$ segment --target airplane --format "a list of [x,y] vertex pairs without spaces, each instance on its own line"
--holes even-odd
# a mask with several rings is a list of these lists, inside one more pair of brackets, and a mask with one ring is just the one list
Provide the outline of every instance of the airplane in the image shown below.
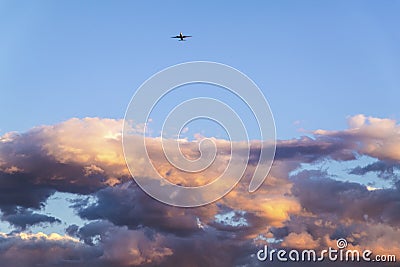
[[181,33],[183,32],[180,32],[180,34],[176,36],[170,37],[173,38],[179,38],[180,40],[178,41],[185,41],[184,38],[193,37],[191,36],[186,36]]

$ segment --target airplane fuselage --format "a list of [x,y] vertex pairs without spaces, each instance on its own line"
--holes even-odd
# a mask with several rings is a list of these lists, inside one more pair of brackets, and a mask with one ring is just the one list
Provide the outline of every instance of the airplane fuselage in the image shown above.
[[178,41],[185,41],[185,38],[191,37],[193,36],[187,36],[182,34],[184,33],[180,32],[180,34],[176,36],[170,37],[172,38],[176,38],[180,40]]

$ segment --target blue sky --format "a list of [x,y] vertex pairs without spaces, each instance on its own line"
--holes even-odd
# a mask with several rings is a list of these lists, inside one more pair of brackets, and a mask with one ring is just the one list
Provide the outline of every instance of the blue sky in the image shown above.
[[[400,2],[388,1],[383,5],[376,1],[337,1],[323,4],[316,1],[306,1],[295,3],[288,1],[253,3],[235,3],[204,1],[196,3],[178,2],[128,1],[115,4],[103,1],[26,2],[2,1],[0,5],[0,30],[2,34],[0,45],[0,80],[1,100],[0,129],[2,134],[9,131],[24,131],[40,124],[52,124],[74,117],[95,117],[122,118],[129,100],[136,88],[150,76],[166,67],[179,63],[196,60],[209,60],[231,65],[248,75],[263,91],[271,106],[276,122],[278,138],[291,138],[299,135],[297,128],[312,130],[317,128],[330,129],[344,128],[346,116],[362,113],[379,117],[399,118],[397,100],[400,96],[399,85],[400,53],[396,44],[400,41],[398,13]],[[184,43],[168,38],[182,31],[195,37]]]

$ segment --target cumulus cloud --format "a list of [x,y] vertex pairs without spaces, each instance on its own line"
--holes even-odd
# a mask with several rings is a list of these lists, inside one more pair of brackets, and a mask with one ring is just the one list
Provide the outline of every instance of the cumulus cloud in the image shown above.
[[137,266],[154,266],[158,264],[163,257],[168,256],[172,254],[172,250],[163,246],[161,236],[157,234],[150,236],[144,231],[133,231],[123,227],[116,227],[109,223],[104,223],[96,230],[87,230],[93,226],[91,224],[84,226],[85,229],[79,232],[95,234],[99,237],[96,245],[90,245],[82,242],[78,239],[70,236],[54,234],[47,235],[42,233],[34,234],[27,234],[23,233],[7,235],[9,234],[0,233],[0,259],[4,267],[19,266],[93,266],[114,266],[118,267]]
[[85,243],[93,247],[101,248],[102,254],[99,258],[99,260],[113,266],[124,266],[157,265],[164,257],[172,255],[173,251],[168,246],[165,242],[165,237],[149,229],[129,230],[126,226],[120,227],[116,226],[109,222],[105,221],[95,221],[84,226],[76,233]]
[[109,221],[116,225],[123,226],[127,226],[133,230],[144,225],[156,229],[160,231],[173,233],[176,235],[182,235],[191,234],[200,231],[198,227],[196,218],[201,218],[208,222],[217,212],[215,204],[209,207],[202,207],[195,209],[185,209],[169,206],[159,202],[146,194],[135,184],[130,182],[122,185],[106,188],[99,191],[95,194],[97,201],[89,205],[80,206],[76,206],[78,214],[85,219],[92,220],[96,220],[100,219]]
[[395,226],[400,224],[400,204],[400,192],[398,187],[375,190],[370,190],[365,186],[357,183],[338,181],[325,176],[324,172],[318,177],[307,176],[310,172],[305,171],[293,178],[295,183],[293,189],[293,193],[299,200],[301,205],[304,209],[320,216],[327,215],[344,220],[349,219],[360,222],[366,220],[377,223],[385,223]]
[[63,236],[56,234],[47,235],[42,233],[32,234],[18,233],[10,235],[2,233],[0,233],[0,258],[2,266],[6,267],[23,266],[82,266],[82,267],[92,263],[96,263],[97,259],[101,253],[97,248],[84,245],[74,238],[67,236]]
[[[8,214],[11,220],[10,211],[17,211],[16,207],[38,209],[42,208],[46,200],[55,192],[66,192],[82,194],[90,194],[102,188],[130,179],[123,159],[119,136],[121,121],[115,120],[92,118],[80,119],[72,119],[60,124],[52,126],[39,126],[25,133],[10,133],[0,137],[0,209]],[[38,214],[32,214],[38,221]],[[45,219],[41,215],[41,220]],[[47,221],[52,220],[47,217]]]
[[317,137],[317,139],[326,140],[331,142],[337,139],[337,143],[341,143],[348,147],[355,146],[356,151],[361,154],[367,155],[382,160],[400,161],[400,127],[394,119],[384,119],[372,117],[367,117],[363,115],[358,115],[349,118],[348,121],[350,128],[342,131],[334,131],[318,130],[313,132]]
[[[259,262],[252,256],[263,242],[286,248],[309,248],[321,249],[333,244],[339,238],[347,238],[352,247],[374,249],[377,253],[392,252],[398,254],[399,243],[396,238],[400,221],[400,185],[396,175],[400,158],[400,127],[394,120],[374,118],[358,115],[349,119],[349,129],[337,131],[316,130],[311,137],[277,141],[276,158],[269,175],[259,190],[252,194],[248,194],[248,185],[256,166],[259,162],[260,144],[253,141],[250,151],[249,163],[241,181],[233,191],[218,201],[204,207],[185,209],[162,204],[145,194],[133,181],[125,164],[121,143],[122,120],[92,118],[74,119],[52,126],[39,126],[25,133],[7,133],[0,138],[0,201],[1,219],[15,226],[18,230],[12,235],[0,234],[0,259],[5,266],[24,266],[31,265],[54,266],[193,266],[257,266]],[[191,176],[174,168],[163,156],[160,139],[148,137],[149,154],[158,172],[171,182],[184,185],[199,185],[208,183],[224,171],[230,155],[230,145],[224,140],[215,140],[218,152],[214,166]],[[71,206],[79,216],[87,221],[87,225],[71,225],[66,230],[67,235],[22,234],[21,230],[28,230],[31,225],[61,222],[56,217],[38,212],[46,205],[46,201],[55,191],[90,196],[93,201],[77,201]],[[310,165],[327,161],[356,161],[362,154],[378,160],[366,166],[357,165],[348,172],[359,175],[370,173],[395,182],[392,188],[370,190],[361,183],[336,179],[323,170],[302,170],[302,165],[306,163]],[[198,140],[181,142],[182,153],[193,160],[199,156]],[[141,167],[140,163],[145,155],[132,153],[137,166],[134,174],[145,177],[155,172]],[[13,260],[19,250],[24,256]],[[391,247],[383,247],[386,242]]]
[[286,236],[281,244],[283,247],[287,247],[297,249],[315,249],[319,247],[319,242],[318,240],[314,240],[312,236],[308,233],[307,232],[303,232],[299,234],[295,233],[291,233]]

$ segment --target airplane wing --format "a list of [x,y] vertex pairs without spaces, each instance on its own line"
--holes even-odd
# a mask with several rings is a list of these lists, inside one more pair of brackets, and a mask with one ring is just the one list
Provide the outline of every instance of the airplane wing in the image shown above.
[[193,37],[191,36],[184,36],[186,35],[182,36],[184,38]]
[[174,37],[170,37],[173,38],[180,38],[180,36],[172,36]]

